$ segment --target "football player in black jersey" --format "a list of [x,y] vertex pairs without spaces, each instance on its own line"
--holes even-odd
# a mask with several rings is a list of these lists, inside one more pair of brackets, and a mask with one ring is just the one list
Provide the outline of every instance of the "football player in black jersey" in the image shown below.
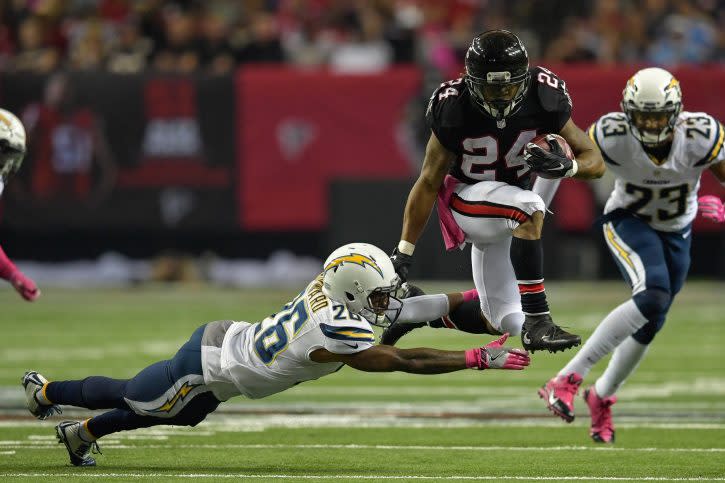
[[[600,151],[571,119],[572,104],[564,81],[545,68],[529,66],[526,49],[517,36],[507,30],[490,30],[476,36],[467,51],[464,76],[441,85],[432,95],[426,113],[426,119],[432,131],[426,150],[422,171],[409,195],[405,209],[401,239],[391,258],[402,280],[406,280],[414,249],[438,197],[438,212],[446,248],[462,247],[465,242],[471,243],[473,276],[480,300],[470,300],[453,313],[448,320],[430,322],[433,327],[452,327],[469,332],[479,332],[521,334],[523,346],[530,351],[545,349],[554,352],[580,345],[580,337],[563,330],[552,322],[543,284],[543,254],[541,236],[546,204],[532,184],[532,174],[538,174],[537,187],[548,183],[555,191],[559,179],[569,177],[585,179],[599,178],[604,172],[605,167]],[[550,142],[551,150],[545,150],[530,142],[539,134],[559,133],[572,148],[574,159],[567,157],[558,143]],[[382,343],[392,344],[416,326],[395,324],[383,334]]]

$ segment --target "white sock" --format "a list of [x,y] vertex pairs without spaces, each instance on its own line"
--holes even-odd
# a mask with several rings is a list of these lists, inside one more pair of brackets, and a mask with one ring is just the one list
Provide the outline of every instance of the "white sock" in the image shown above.
[[628,337],[625,341],[620,344],[615,351],[603,375],[597,379],[595,386],[596,394],[601,398],[606,398],[616,393],[616,392],[626,379],[637,367],[647,352],[649,345],[641,344],[632,337]]
[[575,372],[584,377],[588,374],[591,369],[601,358],[610,353],[629,336],[633,334],[648,322],[636,306],[633,300],[629,299],[609,313],[599,325],[581,349],[557,375],[564,375]]

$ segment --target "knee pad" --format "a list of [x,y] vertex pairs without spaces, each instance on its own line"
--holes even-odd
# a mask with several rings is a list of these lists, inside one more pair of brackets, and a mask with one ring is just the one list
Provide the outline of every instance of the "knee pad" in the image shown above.
[[648,321],[653,322],[664,318],[669,308],[672,299],[669,292],[661,289],[647,289],[632,296],[635,304],[642,314]]
[[653,340],[658,332],[663,326],[665,321],[665,317],[663,315],[659,320],[651,321],[646,324],[635,333],[632,336],[635,340],[641,344],[646,345],[650,344]]
[[521,332],[521,328],[525,319],[525,315],[520,311],[518,312],[508,313],[499,320],[491,324],[503,333],[508,332],[512,336],[518,336]]

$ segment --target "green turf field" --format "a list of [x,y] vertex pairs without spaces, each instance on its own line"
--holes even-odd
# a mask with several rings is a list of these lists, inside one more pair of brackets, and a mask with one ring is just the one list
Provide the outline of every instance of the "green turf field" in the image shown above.
[[[577,420],[570,426],[549,415],[535,390],[561,367],[571,354],[535,353],[527,371],[460,372],[436,376],[360,373],[348,368],[321,380],[303,384],[277,396],[255,401],[232,399],[198,428],[155,428],[103,438],[97,468],[81,469],[69,466],[65,450],[55,442],[53,427],[61,418],[42,423],[26,416],[19,380],[25,370],[34,368],[52,379],[78,378],[93,374],[127,378],[147,364],[171,356],[199,324],[218,319],[257,320],[278,309],[296,290],[231,290],[206,287],[141,287],[136,289],[80,291],[46,288],[37,304],[23,303],[12,290],[0,290],[4,329],[0,344],[0,477],[38,481],[87,481],[89,477],[117,481],[145,480],[160,481],[241,479],[255,481],[485,481],[522,480],[725,481],[725,301],[725,284],[689,282],[673,306],[670,318],[639,370],[622,389],[614,409],[618,442],[612,446],[595,445],[588,438],[588,413],[580,400]],[[628,296],[622,283],[547,284],[556,320],[587,336],[606,313]],[[403,340],[400,345],[464,349],[491,340],[445,330],[421,329]],[[421,284],[427,291],[469,288],[467,284]],[[68,410],[66,418],[82,418],[88,412]],[[601,363],[585,382],[592,382],[604,367]]]

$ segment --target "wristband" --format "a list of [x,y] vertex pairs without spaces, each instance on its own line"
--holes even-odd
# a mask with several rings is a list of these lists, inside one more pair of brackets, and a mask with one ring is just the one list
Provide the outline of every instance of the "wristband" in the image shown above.
[[571,177],[575,176],[578,170],[578,164],[576,160],[577,159],[572,159],[572,167],[570,171],[570,175],[569,173],[567,173],[567,177]]
[[465,351],[466,365],[467,368],[476,369],[483,369],[483,364],[481,352],[481,348],[476,348],[474,349],[470,349]]
[[415,245],[409,242],[401,239],[397,247],[399,252],[409,256],[413,255],[415,249]]

